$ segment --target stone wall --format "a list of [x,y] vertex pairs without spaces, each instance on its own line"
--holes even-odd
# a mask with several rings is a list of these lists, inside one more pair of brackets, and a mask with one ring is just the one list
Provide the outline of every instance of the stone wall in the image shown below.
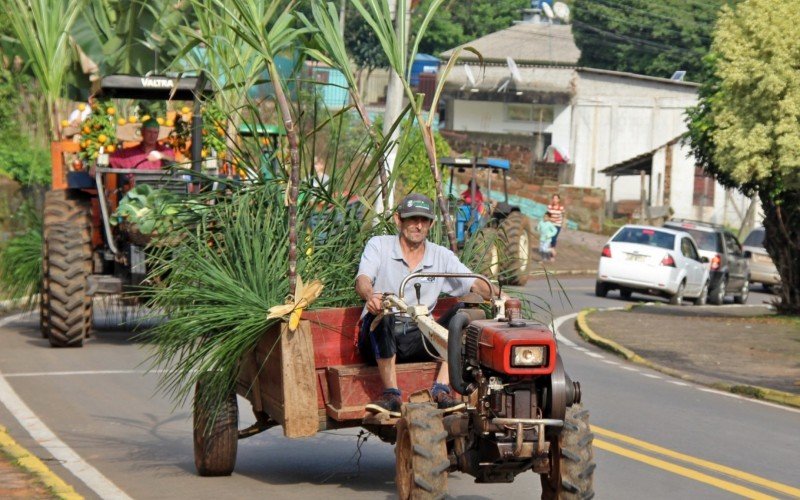
[[541,184],[524,183],[518,180],[510,180],[509,185],[509,194],[520,196],[546,205],[550,203],[553,194],[559,194],[562,205],[566,208],[567,218],[576,222],[579,230],[597,233],[602,232],[605,215],[605,191],[599,188],[583,187],[567,185]]

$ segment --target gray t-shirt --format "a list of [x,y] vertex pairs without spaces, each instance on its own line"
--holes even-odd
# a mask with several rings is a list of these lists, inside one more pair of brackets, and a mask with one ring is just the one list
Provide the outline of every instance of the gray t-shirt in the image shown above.
[[[472,273],[451,250],[426,240],[424,257],[416,269],[409,269],[404,259],[397,234],[372,237],[367,243],[361,258],[357,277],[363,275],[371,279],[374,293],[398,293],[402,281],[407,275],[416,272]],[[458,297],[469,292],[476,278],[443,278],[421,278],[407,282],[404,297],[409,306],[417,304],[414,283],[418,282],[422,285],[420,303],[433,310],[441,293]],[[365,307],[362,316],[367,312]]]

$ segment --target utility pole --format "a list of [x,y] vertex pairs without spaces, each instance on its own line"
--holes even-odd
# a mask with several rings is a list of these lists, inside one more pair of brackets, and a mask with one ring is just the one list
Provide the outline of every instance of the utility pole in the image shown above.
[[[399,118],[402,108],[404,95],[404,91],[400,76],[391,68],[387,90],[383,128],[383,136],[387,137],[395,121]],[[395,0],[389,0],[390,11],[395,19],[395,29],[397,33],[401,24],[405,21],[407,29],[410,24],[410,11],[408,3]],[[391,136],[392,145],[387,152],[386,159],[387,177],[391,176],[397,156],[397,148],[395,144],[399,136],[397,128]],[[384,207],[384,200],[380,197],[378,204],[379,210],[384,211],[388,207],[394,207],[394,192],[390,190]],[[405,12],[398,12],[398,4],[405,5]],[[408,41],[408,30],[404,29],[405,35],[404,46]]]

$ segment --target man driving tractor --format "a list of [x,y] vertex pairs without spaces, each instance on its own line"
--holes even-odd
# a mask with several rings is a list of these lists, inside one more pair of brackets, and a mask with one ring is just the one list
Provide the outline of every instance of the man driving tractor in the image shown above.
[[141,127],[142,142],[138,145],[116,151],[110,155],[109,161],[112,168],[125,169],[158,170],[163,168],[162,160],[175,162],[175,156],[173,151],[168,147],[158,143],[158,138],[160,130],[160,125],[156,119],[150,118],[143,123]]
[[[400,203],[394,216],[399,234],[372,237],[368,242],[362,255],[356,280],[356,291],[366,302],[362,317],[362,325],[359,337],[359,350],[364,359],[377,365],[384,388],[383,397],[365,406],[367,410],[399,417],[402,401],[401,392],[398,386],[395,363],[431,360],[435,350],[423,337],[417,325],[409,318],[388,314],[373,325],[374,320],[383,313],[382,293],[396,293],[405,277],[414,272],[445,273],[472,273],[451,250],[426,240],[435,217],[432,201],[424,195],[413,193],[405,197]],[[430,310],[434,308],[440,293],[458,297],[472,291],[489,300],[493,292],[485,282],[471,278],[429,278],[409,281],[408,286],[419,283],[419,302]],[[441,363],[431,394],[440,409],[452,411],[465,407],[463,403],[451,396],[447,363]],[[438,321],[445,326],[456,311],[457,305]],[[412,287],[407,296],[414,297],[415,293]]]

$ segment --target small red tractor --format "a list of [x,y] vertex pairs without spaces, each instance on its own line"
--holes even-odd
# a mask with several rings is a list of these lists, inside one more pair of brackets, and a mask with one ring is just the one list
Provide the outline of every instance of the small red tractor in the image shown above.
[[[399,386],[409,397],[402,407],[400,418],[365,413],[364,406],[383,392],[377,368],[364,365],[355,346],[361,307],[305,311],[297,331],[291,332],[285,322],[263,335],[255,349],[242,357],[235,392],[249,400],[257,420],[253,426],[239,431],[237,397],[233,392],[219,404],[209,404],[201,377],[196,387],[194,405],[194,449],[196,469],[201,476],[231,475],[236,462],[237,440],[280,425],[287,437],[306,437],[329,428],[362,427],[388,443],[396,443],[396,483],[400,498],[442,498],[447,492],[447,473],[457,470],[474,476],[477,483],[513,482],[516,475],[531,471],[541,476],[542,499],[587,499],[593,497],[593,450],[587,410],[582,407],[580,385],[566,376],[554,334],[548,328],[520,317],[519,301],[496,298],[488,304],[462,297],[460,309],[445,328],[434,321],[459,299],[443,299],[431,314],[424,305],[409,305],[402,292],[417,280],[445,275],[418,272],[407,277],[397,294],[384,295],[385,314],[400,314],[412,318],[441,358],[447,361],[451,383],[467,404],[464,410],[445,414],[431,400],[429,391],[438,368],[435,362],[397,364]],[[480,275],[446,275],[488,280]]]

